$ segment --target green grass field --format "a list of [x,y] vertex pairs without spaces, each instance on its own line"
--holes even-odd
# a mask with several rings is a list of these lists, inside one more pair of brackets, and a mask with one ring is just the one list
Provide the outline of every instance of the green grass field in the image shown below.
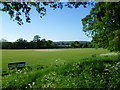
[[[1,87],[6,89],[7,88],[12,88],[10,89],[19,88],[23,89],[30,88],[79,88],[119,88],[120,86],[120,61],[118,57],[113,55],[114,56],[99,56],[99,55],[104,53],[108,53],[109,51],[102,49],[85,48],[83,49],[31,49],[27,50],[23,49],[19,50],[3,50],[2,53],[3,53],[2,58],[3,73],[2,74],[2,86],[0,86]],[[7,71],[7,67],[8,63],[15,62],[22,62],[25,61],[30,68],[27,67],[22,70],[13,70]],[[43,66],[41,69],[41,65]]]
[[6,72],[8,63],[21,62],[26,62],[26,65],[32,66],[37,65],[50,65],[55,63],[60,64],[65,62],[78,61],[83,58],[92,57],[90,56],[95,54],[98,55],[102,53],[105,53],[110,52],[104,49],[98,49],[88,48],[84,48],[82,49],[22,49],[18,50],[20,49],[10,50],[2,50],[2,68],[4,72],[5,70]]

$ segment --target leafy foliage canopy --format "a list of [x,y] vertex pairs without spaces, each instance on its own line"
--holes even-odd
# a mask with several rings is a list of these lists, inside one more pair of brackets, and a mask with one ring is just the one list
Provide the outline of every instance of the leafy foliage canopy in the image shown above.
[[86,17],[82,19],[83,27],[83,31],[86,32],[87,35],[92,37],[92,41],[94,45],[94,46],[99,47],[101,47],[109,49],[111,51],[120,51],[120,42],[119,44],[120,40],[120,16],[119,18],[120,14],[120,1],[119,3],[117,2],[102,2],[104,3],[98,2],[100,3],[96,3],[94,8],[92,8],[91,12],[90,10],[90,14],[86,16]]

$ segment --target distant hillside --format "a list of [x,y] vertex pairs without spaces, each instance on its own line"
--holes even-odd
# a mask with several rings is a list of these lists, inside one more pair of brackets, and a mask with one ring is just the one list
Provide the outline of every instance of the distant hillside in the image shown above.
[[[56,41],[58,42],[53,42],[56,43],[72,43],[76,41]],[[91,41],[89,41],[77,41],[81,43],[87,43]]]

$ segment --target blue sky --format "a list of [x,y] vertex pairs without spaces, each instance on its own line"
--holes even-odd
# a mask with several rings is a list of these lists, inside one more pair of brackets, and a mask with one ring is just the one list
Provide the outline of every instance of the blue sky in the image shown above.
[[41,39],[45,38],[46,40],[59,41],[90,41],[91,39],[92,38],[88,38],[82,30],[82,24],[81,19],[88,15],[91,9],[91,6],[89,6],[86,8],[85,8],[82,6],[79,7],[81,8],[74,9],[66,8],[53,10],[52,8],[47,8],[47,14],[41,19],[37,13],[34,8],[31,11],[30,17],[32,22],[30,23],[24,23],[24,25],[19,25],[14,21],[10,20],[10,18],[6,12],[0,12],[2,15],[2,28],[0,28],[2,32],[2,38],[3,38],[9,41],[14,41],[20,38],[23,38],[27,40],[27,41],[31,41],[35,35],[39,35],[41,38]]

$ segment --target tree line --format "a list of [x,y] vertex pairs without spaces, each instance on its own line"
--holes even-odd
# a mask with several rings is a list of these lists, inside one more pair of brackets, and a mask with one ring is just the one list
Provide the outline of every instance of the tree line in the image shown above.
[[0,40],[2,41],[0,42],[2,47],[0,48],[5,49],[41,49],[56,48],[92,48],[92,46],[91,42],[82,43],[78,41],[70,42],[53,42],[52,40],[40,39],[41,37],[39,35],[35,35],[32,41],[28,42],[28,41],[22,38],[17,39],[15,42],[8,42],[8,41],[4,39]]

